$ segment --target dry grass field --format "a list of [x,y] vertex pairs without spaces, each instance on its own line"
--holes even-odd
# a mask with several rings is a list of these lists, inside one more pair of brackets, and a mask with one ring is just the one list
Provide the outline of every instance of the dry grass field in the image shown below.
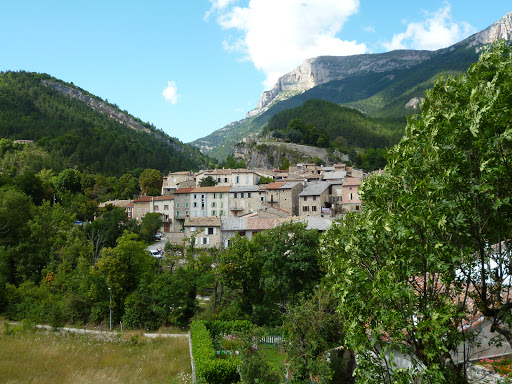
[[128,384],[157,383],[183,384],[191,382],[191,369],[188,342],[188,338],[165,338],[147,339],[136,333],[126,333],[114,336],[100,335],[88,335],[29,329],[0,323],[0,383],[29,383],[33,384],[46,383],[58,384],[63,383],[83,384],[90,383]]

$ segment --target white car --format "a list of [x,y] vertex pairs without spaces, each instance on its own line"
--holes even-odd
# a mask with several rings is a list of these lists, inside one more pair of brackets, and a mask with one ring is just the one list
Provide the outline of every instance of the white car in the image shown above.
[[163,256],[163,252],[158,250],[150,250],[150,252],[154,257],[161,258]]

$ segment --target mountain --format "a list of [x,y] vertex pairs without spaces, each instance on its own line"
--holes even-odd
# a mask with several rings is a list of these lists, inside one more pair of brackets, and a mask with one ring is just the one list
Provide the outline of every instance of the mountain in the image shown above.
[[34,140],[37,146],[46,152],[45,167],[50,167],[56,171],[69,167],[110,176],[118,176],[138,169],[153,168],[163,172],[195,169],[209,165],[210,160],[197,149],[169,136],[149,123],[145,123],[114,105],[71,84],[63,82],[46,74],[22,72],[0,72],[0,137],[15,140]]
[[258,135],[270,119],[276,113],[300,106],[308,99],[321,99],[340,104],[354,107],[373,117],[402,119],[401,125],[405,126],[405,116],[416,113],[425,91],[430,88],[435,80],[441,76],[450,76],[464,73],[472,63],[476,62],[482,46],[500,38],[512,41],[512,11],[486,29],[450,47],[434,51],[400,50],[377,54],[368,54],[348,56],[321,56],[306,60],[302,65],[280,78],[272,89],[263,93],[256,109],[248,113],[246,119],[232,123],[192,143],[206,153],[217,158],[222,158],[233,151],[234,145],[245,138]]

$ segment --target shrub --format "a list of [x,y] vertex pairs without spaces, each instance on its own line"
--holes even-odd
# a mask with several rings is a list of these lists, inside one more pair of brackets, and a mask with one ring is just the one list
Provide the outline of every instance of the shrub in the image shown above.
[[213,343],[209,332],[204,321],[195,321],[191,323],[190,331],[192,346],[192,352],[196,367],[196,373],[200,380],[204,380],[206,384],[224,384],[237,383],[240,379],[238,372],[238,359],[225,359],[221,360],[215,358],[215,351],[213,347]]

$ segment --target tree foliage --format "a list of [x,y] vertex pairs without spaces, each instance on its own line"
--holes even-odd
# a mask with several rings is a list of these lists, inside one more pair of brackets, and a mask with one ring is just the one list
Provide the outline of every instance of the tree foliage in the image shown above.
[[[329,230],[322,242],[324,260],[329,270],[329,279],[340,299],[339,308],[346,326],[346,344],[365,357],[356,372],[362,382],[388,381],[409,382],[420,375],[425,382],[465,382],[462,365],[455,364],[450,353],[472,334],[459,331],[474,314],[467,302],[474,300],[481,312],[492,321],[493,329],[509,339],[511,303],[508,294],[510,249],[507,240],[511,234],[510,175],[511,123],[512,119],[510,95],[512,89],[510,48],[499,43],[483,53],[479,61],[469,69],[465,76],[438,82],[426,96],[421,114],[409,119],[405,138],[389,153],[389,162],[384,175],[372,177],[363,184],[361,196],[366,208],[362,214],[349,216]],[[400,353],[412,360],[413,369],[395,369],[390,357]],[[494,244],[501,244],[500,252],[496,252]]]

